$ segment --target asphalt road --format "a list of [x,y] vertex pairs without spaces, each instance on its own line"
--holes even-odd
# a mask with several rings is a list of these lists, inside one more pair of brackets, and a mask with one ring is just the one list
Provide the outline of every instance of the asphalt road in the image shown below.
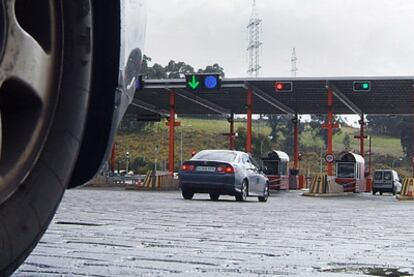
[[414,273],[414,202],[399,202],[392,196],[375,196],[364,194],[347,197],[326,199],[302,197],[299,192],[282,192],[273,194],[267,203],[259,203],[255,197],[244,203],[235,202],[233,197],[223,197],[221,201],[211,202],[206,195],[197,195],[193,201],[183,201],[179,192],[144,192],[113,190],[80,189],[67,192],[59,210],[48,231],[32,254],[14,276],[286,276],[352,276],[358,274],[368,274],[380,276],[403,276],[400,272]]

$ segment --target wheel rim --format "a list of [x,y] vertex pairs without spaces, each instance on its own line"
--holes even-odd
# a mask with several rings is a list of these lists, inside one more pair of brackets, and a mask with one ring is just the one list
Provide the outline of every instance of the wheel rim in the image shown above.
[[7,0],[0,3],[0,31],[4,35],[0,35],[0,116],[1,120],[0,139],[0,204],[4,202],[20,185],[28,175],[38,158],[47,135],[57,100],[57,96],[60,68],[60,26],[57,19],[61,18],[59,1],[47,0],[32,1],[28,0]]
[[247,186],[245,182],[244,181],[242,188],[242,198],[243,200],[247,199]]

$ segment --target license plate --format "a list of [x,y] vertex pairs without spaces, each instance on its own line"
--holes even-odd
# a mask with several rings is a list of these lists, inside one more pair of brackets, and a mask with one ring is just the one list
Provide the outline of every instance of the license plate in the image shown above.
[[214,172],[216,171],[216,167],[206,166],[197,166],[196,169],[196,171],[209,172]]

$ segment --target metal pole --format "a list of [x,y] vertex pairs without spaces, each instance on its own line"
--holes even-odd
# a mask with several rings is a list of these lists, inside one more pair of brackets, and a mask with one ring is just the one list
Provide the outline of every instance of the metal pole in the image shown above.
[[230,138],[229,145],[230,143],[229,148],[231,150],[235,150],[235,141],[234,124],[234,115],[232,112],[230,119],[229,118],[230,126]]
[[180,165],[184,164],[183,163],[183,126],[181,126],[180,131]]
[[365,157],[364,145],[364,141],[366,137],[365,138],[364,129],[365,123],[364,118],[364,114],[361,115],[360,126],[360,155],[363,157]]
[[[328,143],[327,148],[328,146],[327,153],[329,154],[333,154],[333,141],[332,143],[333,137],[333,90],[330,88],[328,88],[328,137]],[[327,175],[329,176],[333,176],[333,164],[331,163],[327,163]]]
[[320,174],[322,174],[323,168],[323,147],[321,147],[320,154]]
[[[412,169],[413,179],[414,177],[414,110],[412,110],[412,115],[413,131],[412,129],[413,133],[412,142],[411,157]],[[413,86],[413,106],[414,104],[414,84]]]
[[175,94],[172,90],[170,93],[170,108],[169,129],[169,172],[171,176],[173,175],[174,171],[174,150],[175,140],[174,142],[175,136]]
[[126,174],[128,174],[129,170],[129,152],[126,152]]
[[247,94],[247,122],[246,141],[246,152],[248,153],[252,153],[252,103],[253,93],[252,89],[248,89]]
[[369,172],[368,170],[369,176],[371,176],[372,168],[371,158],[372,156],[372,138],[373,137],[369,136]]
[[298,126],[299,122],[298,118],[298,114],[296,114],[293,120],[294,130],[294,169],[297,170],[299,169],[299,145],[298,130]]
[[159,149],[158,144],[155,148],[155,152],[154,165],[154,172],[158,171],[157,170],[157,166],[158,160]]

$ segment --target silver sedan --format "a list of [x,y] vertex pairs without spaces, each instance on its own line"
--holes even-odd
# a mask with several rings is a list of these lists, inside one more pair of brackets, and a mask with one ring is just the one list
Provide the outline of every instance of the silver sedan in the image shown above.
[[192,199],[195,193],[209,193],[211,200],[217,201],[221,195],[234,195],[237,201],[245,201],[248,196],[257,197],[260,202],[266,202],[269,195],[269,181],[262,171],[261,168],[253,158],[246,153],[238,151],[218,150],[205,150],[196,154],[191,160],[184,162],[179,172],[179,182],[182,193],[183,199]]

